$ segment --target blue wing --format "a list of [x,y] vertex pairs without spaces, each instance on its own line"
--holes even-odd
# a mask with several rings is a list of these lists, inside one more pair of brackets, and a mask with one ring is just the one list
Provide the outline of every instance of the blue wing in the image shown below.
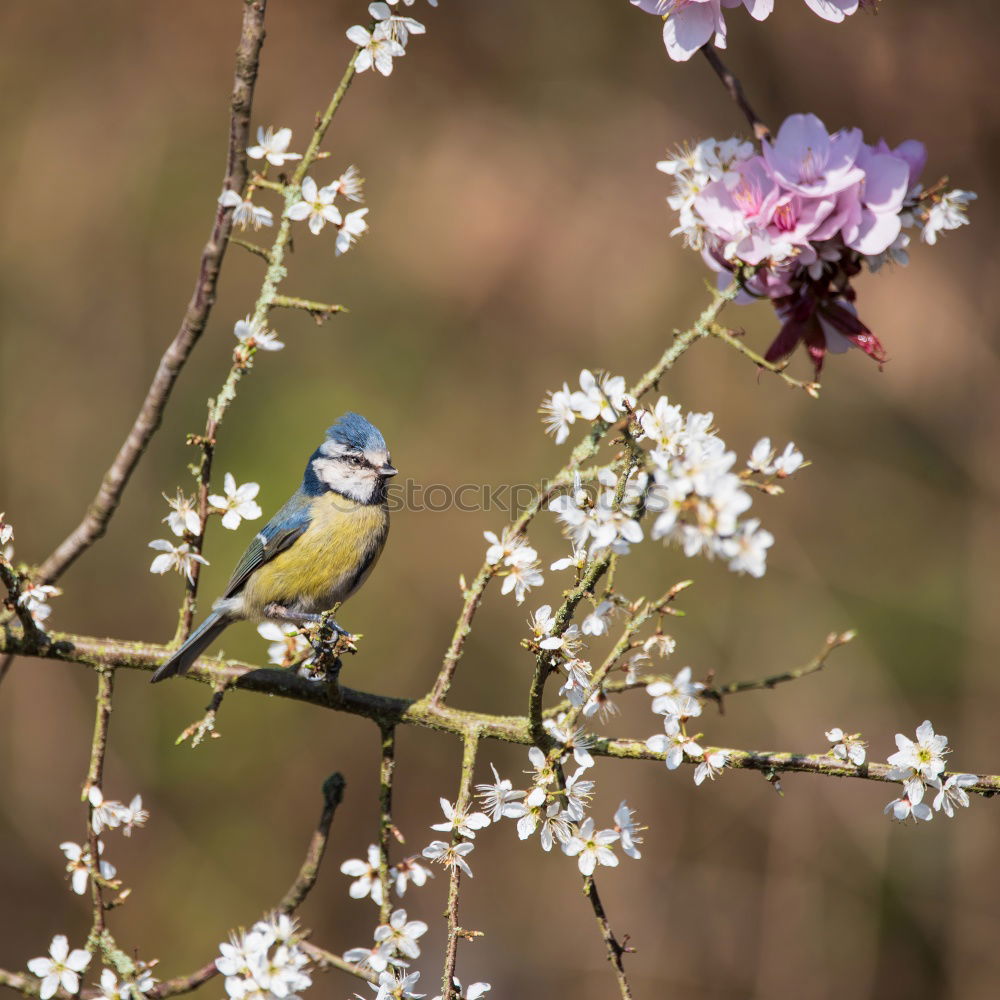
[[293,544],[304,532],[310,524],[311,518],[308,499],[297,493],[283,506],[254,539],[238,563],[227,586],[224,597],[229,599],[240,592],[253,572]]

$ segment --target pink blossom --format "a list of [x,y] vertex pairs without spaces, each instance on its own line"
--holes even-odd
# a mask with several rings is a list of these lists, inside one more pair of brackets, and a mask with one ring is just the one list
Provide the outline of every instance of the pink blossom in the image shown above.
[[725,47],[725,25],[721,8],[721,0],[631,0],[632,4],[647,12],[664,17],[663,39],[669,55],[674,61],[686,61],[715,35],[715,45]]
[[864,171],[864,179],[854,190],[854,196],[841,229],[846,245],[866,255],[875,255],[883,252],[894,242],[901,230],[900,212],[909,186],[910,166],[906,160],[891,153],[875,153],[868,147],[863,147],[857,161]]
[[759,156],[737,164],[738,181],[732,185],[723,180],[710,183],[695,198],[694,207],[718,245],[710,249],[721,249],[724,257],[730,259],[736,258],[750,264],[758,264],[772,255],[771,241],[765,229],[774,203],[781,192]]
[[822,196],[836,193],[864,179],[864,171],[855,164],[862,143],[862,132],[856,129],[828,134],[823,122],[814,114],[794,114],[785,119],[773,144],[769,142],[762,143],[764,157],[774,176],[787,188],[805,195]]
[[859,0],[804,0],[808,7],[820,17],[835,23],[842,22],[845,17],[855,13],[859,6]]

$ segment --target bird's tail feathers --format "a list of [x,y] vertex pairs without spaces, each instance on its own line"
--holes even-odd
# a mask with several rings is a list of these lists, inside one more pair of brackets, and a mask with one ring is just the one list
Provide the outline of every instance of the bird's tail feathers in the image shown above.
[[172,676],[185,673],[206,648],[210,646],[230,623],[232,619],[214,611],[188,638],[169,660],[156,670],[151,679],[152,683],[159,682]]

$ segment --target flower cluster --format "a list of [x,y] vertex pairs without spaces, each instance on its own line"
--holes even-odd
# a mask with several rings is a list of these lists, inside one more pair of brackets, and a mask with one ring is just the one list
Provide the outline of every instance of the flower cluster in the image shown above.
[[[506,818],[516,820],[518,837],[524,841],[538,832],[540,845],[547,853],[557,843],[565,855],[575,858],[581,875],[591,876],[598,866],[617,867],[619,860],[613,848],[618,845],[626,855],[640,859],[641,830],[632,811],[623,800],[615,814],[613,827],[599,830],[593,817],[587,815],[595,784],[582,776],[595,763],[586,748],[588,740],[578,732],[567,734],[557,723],[546,728],[556,741],[563,744],[549,755],[535,745],[529,751],[531,786],[526,790],[515,790],[510,779],[501,779],[493,766],[494,782],[476,785],[480,800],[493,822]],[[573,774],[562,778],[563,768],[573,758],[578,766]]]
[[523,602],[528,591],[533,587],[539,586],[545,581],[541,571],[537,552],[522,535],[513,534],[509,528],[504,528],[499,536],[490,531],[484,532],[484,536],[490,544],[486,554],[486,561],[491,566],[500,568],[496,571],[504,577],[501,591],[504,595],[513,591],[518,605]]
[[[368,228],[366,219],[367,207],[343,213],[334,201],[339,195],[352,202],[363,202],[363,179],[356,167],[352,165],[330,184],[320,187],[312,176],[303,177],[298,200],[289,205],[285,213],[286,217],[295,221],[308,220],[309,231],[318,236],[328,223],[338,227],[334,251],[338,257],[346,252]],[[218,204],[225,208],[233,208],[233,223],[243,228],[251,224],[254,229],[273,225],[273,215],[270,210],[253,202],[252,196],[260,179],[251,180],[245,194],[227,188],[219,195]],[[248,157],[279,167],[290,161],[300,160],[303,155],[289,151],[292,135],[291,128],[283,127],[278,129],[258,127],[257,143],[247,148]],[[245,322],[246,329],[241,330],[237,324],[236,336],[243,344],[253,338],[253,346],[267,350],[277,350],[283,346],[262,325],[259,332],[253,329],[249,317]],[[370,6],[382,8],[386,4],[373,4]],[[362,56],[358,56],[359,70]]]
[[408,961],[418,958],[420,954],[418,939],[427,932],[428,926],[425,922],[417,920],[409,920],[405,909],[397,909],[392,912],[388,923],[380,925],[374,931],[374,943],[370,948],[362,947],[351,949],[344,953],[344,959],[363,968],[368,968],[379,973],[386,971],[390,966],[403,968],[408,965]]
[[128,806],[117,800],[105,800],[101,789],[93,784],[89,789],[88,797],[91,808],[91,823],[94,833],[99,835],[105,828],[112,829],[121,828],[124,835],[130,837],[134,829],[144,826],[149,816],[148,811],[143,808],[141,795],[135,795]]
[[338,227],[335,243],[335,252],[338,257],[346,252],[368,228],[365,217],[369,211],[367,207],[358,209],[342,214],[334,201],[339,194],[353,201],[361,201],[362,180],[352,165],[340,178],[330,184],[320,188],[312,177],[308,176],[303,179],[301,189],[301,199],[290,206],[286,213],[287,217],[296,221],[308,220],[308,226],[312,235],[318,235],[328,222]]
[[[684,62],[711,40],[720,48],[726,47],[726,26],[723,9],[744,6],[753,18],[759,21],[765,20],[773,10],[775,0],[630,0],[631,4],[647,12],[664,18],[663,41],[671,59]],[[828,21],[839,23],[865,5],[871,6],[878,0],[803,0],[813,12]]]
[[[354,879],[349,888],[349,895],[355,899],[370,898],[375,904],[380,906],[383,898],[380,876],[380,853],[377,845],[372,844],[367,847],[366,860],[356,858],[345,860],[339,870]],[[417,856],[411,856],[389,867],[388,871],[390,886],[399,896],[404,896],[409,883],[421,888],[434,873],[422,864]]]
[[896,734],[897,752],[887,758],[891,768],[888,778],[903,782],[903,795],[886,804],[884,812],[901,822],[911,817],[917,820],[930,821],[933,817],[932,809],[923,800],[927,785],[936,790],[933,806],[933,811],[944,811],[949,818],[953,817],[956,807],[969,807],[969,798],[965,789],[977,781],[977,776],[970,774],[953,774],[942,782],[941,777],[945,769],[945,755],[949,752],[947,737],[935,733],[931,721],[925,720],[917,729],[915,742],[902,734]]
[[[150,572],[161,575],[173,570],[185,576],[190,582],[193,578],[195,564],[209,565],[207,561],[195,548],[203,530],[202,519],[197,508],[197,500],[178,489],[174,498],[163,495],[170,509],[163,521],[167,523],[174,535],[185,539],[179,545],[165,539],[154,539],[148,546],[160,552],[151,563]],[[243,520],[254,520],[262,517],[262,511],[255,499],[260,489],[259,484],[251,482],[239,486],[230,472],[224,475],[224,495],[210,495],[208,514],[220,514],[223,526],[230,530],[236,530]],[[273,346],[263,349],[278,349]]]
[[852,280],[866,267],[873,272],[888,261],[907,263],[908,230],[920,224],[924,242],[935,243],[939,232],[966,224],[965,207],[976,196],[970,192],[923,186],[919,179],[927,158],[923,144],[910,139],[891,149],[884,140],[868,145],[857,128],[830,133],[815,114],[794,114],[785,120],[773,141],[764,141],[759,155],[750,143],[738,139],[708,140],[656,165],[674,179],[675,189],[667,201],[680,214],[677,229],[727,285],[736,272],[745,302],[755,297],[771,301],[783,325],[764,357],[773,363],[789,355],[799,343],[805,344],[818,376],[827,352],[840,353],[855,345],[880,363],[887,359],[883,346],[858,317]]
[[232,934],[229,942],[220,943],[220,955],[215,961],[216,968],[225,978],[225,986],[228,996],[234,1000],[294,1000],[297,991],[307,988],[313,983],[309,973],[309,958],[300,946],[300,937],[296,921],[284,914],[275,914],[254,924],[251,930]]
[[690,735],[687,730],[689,720],[701,716],[703,708],[701,697],[706,685],[691,680],[692,672],[690,667],[685,667],[673,677],[653,682],[646,686],[646,691],[652,698],[651,708],[654,713],[663,716],[664,733],[653,735],[646,740],[646,747],[652,752],[663,755],[668,770],[676,770],[685,759],[696,763],[693,777],[696,785],[701,785],[706,778],[714,781],[728,762],[728,753],[723,750],[705,750],[697,741],[701,734]]
[[355,63],[355,69],[359,74],[373,68],[384,76],[390,75],[393,68],[393,59],[405,56],[405,48],[411,34],[423,34],[427,30],[423,24],[410,17],[395,14],[387,2],[374,2],[369,4],[368,10],[375,23],[371,31],[357,24],[347,30],[347,38],[359,48]]
[[[733,472],[736,456],[715,433],[712,413],[686,412],[663,396],[650,409],[638,409],[624,391],[624,379],[603,377],[599,382],[587,371],[581,372],[581,385],[603,386],[601,409],[587,410],[587,419],[613,420],[624,407],[636,445],[649,441],[651,446],[633,459],[634,467],[623,485],[610,469],[600,470],[596,497],[576,476],[572,490],[551,500],[548,509],[556,514],[575,549],[591,558],[608,551],[624,555],[645,536],[638,519],[641,512],[655,514],[649,537],[678,543],[689,558],[699,554],[726,559],[731,570],[759,577],[766,571],[766,551],[773,543],[773,537],[756,518],[742,518],[753,503],[746,485],[769,487],[770,480],[785,478],[804,465],[803,455],[790,442],[781,454],[776,454],[768,437],[757,442],[744,471]],[[542,404],[552,431],[553,422],[568,398],[574,415],[582,415],[576,396],[565,387]],[[579,565],[576,556],[551,567]],[[565,426],[556,428],[557,441]]]
[[827,739],[832,745],[831,754],[842,761],[858,766],[862,765],[866,758],[866,744],[861,738],[861,733],[848,734],[838,726],[825,733]]
[[564,443],[569,434],[570,426],[579,418],[592,421],[599,418],[609,423],[614,422],[625,412],[625,408],[635,406],[635,400],[626,391],[624,378],[620,376],[596,375],[586,369],[581,372],[579,380],[580,390],[571,390],[565,382],[562,389],[550,392],[540,408],[548,433],[554,433],[556,444]]

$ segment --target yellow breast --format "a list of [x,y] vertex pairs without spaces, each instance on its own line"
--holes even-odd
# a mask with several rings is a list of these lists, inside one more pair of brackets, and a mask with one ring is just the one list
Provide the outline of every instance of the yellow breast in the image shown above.
[[378,559],[386,540],[389,524],[388,512],[383,505],[363,505],[331,492],[315,499],[310,507],[311,523],[305,532],[288,548],[252,574],[243,591],[244,607],[249,617],[263,617],[264,606],[273,602],[300,612],[319,613],[347,599],[364,581]]

